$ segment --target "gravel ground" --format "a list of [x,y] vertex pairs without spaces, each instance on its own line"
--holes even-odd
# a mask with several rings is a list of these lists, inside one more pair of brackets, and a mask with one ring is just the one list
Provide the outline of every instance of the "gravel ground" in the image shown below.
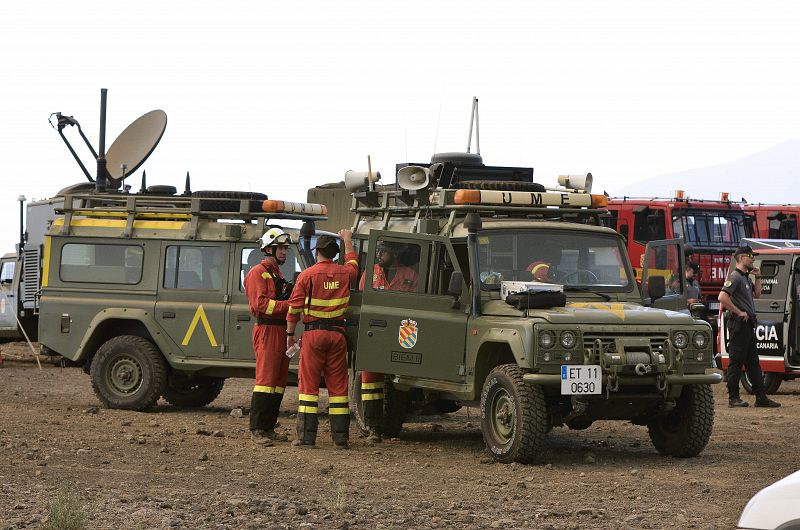
[[[557,429],[550,433],[541,462],[532,466],[495,464],[483,449],[477,409],[464,408],[447,416],[416,418],[399,437],[371,447],[353,430],[351,451],[334,451],[325,418],[321,418],[317,450],[294,449],[286,442],[267,449],[250,443],[246,417],[237,409],[248,406],[252,381],[230,379],[214,405],[198,410],[177,409],[161,401],[153,412],[143,413],[103,409],[92,392],[89,378],[78,368],[63,368],[45,362],[41,371],[30,360],[23,343],[2,344],[5,361],[0,376],[0,529],[37,528],[47,522],[53,500],[67,490],[75,493],[92,529],[149,528],[321,529],[644,528],[733,528],[744,505],[756,491],[799,468],[794,462],[797,425],[800,420],[800,383],[785,383],[775,398],[784,404],[781,409],[717,409],[714,433],[706,450],[698,458],[678,459],[660,456],[651,445],[645,428],[618,422],[599,422],[583,432]],[[292,437],[296,391],[290,388],[283,403],[280,428]],[[724,387],[715,387],[716,403],[726,404]]]

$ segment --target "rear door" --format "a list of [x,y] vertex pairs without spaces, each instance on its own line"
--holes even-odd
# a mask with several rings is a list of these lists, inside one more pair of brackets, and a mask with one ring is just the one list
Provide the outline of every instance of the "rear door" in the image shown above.
[[754,265],[760,269],[762,277],[760,298],[754,300],[758,322],[756,329],[756,344],[759,355],[784,357],[785,353],[786,335],[788,331],[786,327],[791,276],[792,255],[763,255],[756,258]]
[[17,329],[16,316],[17,302],[16,293],[14,287],[14,275],[16,263],[16,255],[8,257],[4,257],[0,263],[0,331],[12,331]]
[[399,263],[413,270],[416,277],[416,285],[412,291],[411,271],[403,272],[405,280],[396,282],[407,286],[406,290],[399,286],[394,290],[373,288],[373,277],[376,272],[376,252],[366,254],[363,295],[359,321],[358,346],[354,361],[356,370],[460,382],[465,379],[464,363],[467,316],[463,308],[454,308],[453,297],[446,294],[450,275],[455,270],[460,270],[449,240],[438,236],[417,234],[405,236],[390,232],[370,231],[369,249],[378,249],[378,241],[403,248]]

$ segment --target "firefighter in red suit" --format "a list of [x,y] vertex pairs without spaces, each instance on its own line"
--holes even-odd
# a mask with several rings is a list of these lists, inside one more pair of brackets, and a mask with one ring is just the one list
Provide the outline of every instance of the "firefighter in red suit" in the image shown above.
[[332,438],[335,448],[348,448],[350,418],[348,398],[347,347],[344,316],[349,305],[350,285],[358,277],[358,260],[352,244],[352,231],[343,229],[338,233],[345,245],[345,264],[341,265],[332,261],[339,252],[339,244],[333,236],[323,235],[318,238],[316,246],[316,264],[303,271],[299,276],[289,301],[289,311],[287,317],[287,350],[296,344],[295,329],[298,321],[303,317],[304,329],[300,352],[298,394],[297,437],[291,444],[300,447],[313,447],[316,442],[320,377],[324,375],[329,397],[329,415]]
[[[402,244],[379,241],[376,248],[376,264],[374,265],[371,285],[373,290],[385,290],[407,292],[415,292],[417,288],[417,272],[412,268],[401,264],[398,258],[406,248]],[[368,443],[377,443],[382,441],[382,432],[384,401],[384,392],[385,378],[384,374],[364,371],[361,374],[361,395],[365,423],[369,431],[368,438]],[[359,289],[363,290],[366,276],[366,271],[360,279]]]
[[292,286],[284,279],[279,267],[285,263],[291,238],[281,229],[273,226],[261,237],[260,246],[265,256],[264,260],[250,269],[243,282],[251,313],[256,319],[252,334],[256,363],[256,375],[251,404],[250,421],[251,438],[255,442],[270,446],[273,440],[287,441],[286,435],[274,432],[281,402],[287,382],[289,360],[285,354],[285,343],[286,316],[289,308],[288,300]]

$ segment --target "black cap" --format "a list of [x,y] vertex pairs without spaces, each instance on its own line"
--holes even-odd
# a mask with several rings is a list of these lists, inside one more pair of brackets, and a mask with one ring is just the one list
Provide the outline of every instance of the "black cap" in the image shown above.
[[748,245],[744,245],[739,247],[735,250],[735,251],[733,255],[734,259],[743,254],[748,254],[752,255],[753,253],[753,249]]
[[323,249],[328,247],[335,246],[338,250],[339,244],[337,238],[333,236],[329,235],[322,235],[317,238],[316,245],[312,250],[316,250]]

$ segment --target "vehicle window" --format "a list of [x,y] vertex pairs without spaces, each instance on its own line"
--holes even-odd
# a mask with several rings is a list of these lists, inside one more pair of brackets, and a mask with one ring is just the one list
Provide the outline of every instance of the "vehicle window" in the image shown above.
[[222,247],[179,245],[167,246],[165,265],[164,288],[188,289],[219,290],[223,285],[224,253]]
[[[264,257],[260,249],[256,248],[246,248],[241,251],[240,261],[239,288],[240,292],[244,292],[244,278],[253,266],[260,264]],[[279,267],[286,281],[294,282],[296,278],[302,270],[294,246],[289,246],[285,263]]]
[[15,266],[15,262],[11,261],[2,264],[2,269],[0,269],[0,283],[12,283],[14,274]]
[[449,254],[447,248],[442,243],[435,243],[434,250],[431,254],[430,260],[431,264],[429,268],[430,273],[428,278],[426,291],[428,294],[441,295],[446,295],[452,273],[456,270],[454,262],[454,257]]
[[64,245],[61,250],[59,266],[59,278],[64,282],[106,283],[134,285],[141,281],[142,275],[144,248],[140,246],[122,245],[69,243]]
[[664,239],[666,238],[666,227],[665,223],[664,210],[660,209],[655,210],[648,208],[640,212],[635,212],[634,223],[633,236],[636,241],[645,242]]
[[370,281],[373,290],[384,291],[418,292],[421,283],[424,288],[424,279],[418,282],[419,264],[421,249],[420,244],[411,244],[382,239],[376,241],[374,259],[364,260],[373,265],[371,271],[365,270],[362,274],[358,285],[362,288]]
[[674,215],[672,220],[673,224],[674,237],[683,238],[688,242],[705,246],[717,246],[728,247],[738,245],[741,238],[745,237],[745,220],[743,212],[713,211],[701,211],[692,210]]
[[648,255],[646,257],[646,261],[648,266],[646,282],[644,286],[645,292],[648,292],[649,283],[656,281],[654,278],[659,278],[659,282],[663,281],[666,295],[679,295],[683,293],[684,289],[684,282],[681,277],[681,266],[680,262],[682,258],[679,254],[677,245],[672,244],[670,245],[651,248]]
[[618,237],[602,234],[578,233],[554,230],[482,231],[478,236],[480,276],[483,290],[499,290],[501,281],[535,281],[562,284],[566,286],[590,286],[599,290],[618,291],[629,291],[632,283],[628,270],[625,251]]

